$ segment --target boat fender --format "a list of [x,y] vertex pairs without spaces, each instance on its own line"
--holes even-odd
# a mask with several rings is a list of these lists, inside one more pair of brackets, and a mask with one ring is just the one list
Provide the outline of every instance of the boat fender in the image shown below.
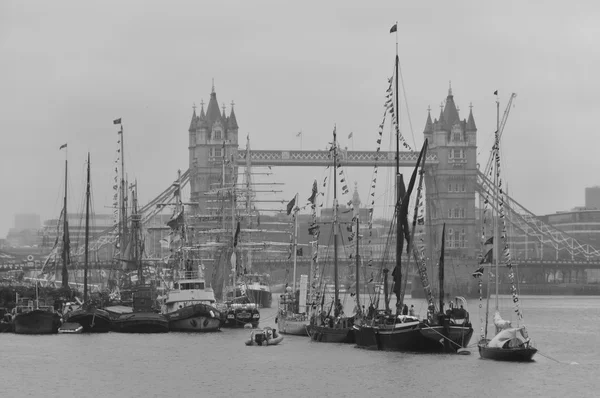
[[212,318],[213,317],[214,319],[215,315],[214,312],[211,310],[209,312]]
[[471,353],[468,349],[464,348],[459,348],[456,353],[459,355],[470,355]]
[[206,318],[203,323],[203,326],[206,327],[208,326],[209,322],[208,318],[207,320]]
[[191,319],[190,322],[190,323],[193,327],[197,327],[197,321],[195,319]]

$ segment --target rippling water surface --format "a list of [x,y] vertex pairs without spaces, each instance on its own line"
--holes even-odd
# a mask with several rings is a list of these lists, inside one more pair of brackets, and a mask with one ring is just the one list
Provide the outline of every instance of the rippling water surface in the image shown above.
[[[281,345],[268,347],[246,347],[243,341],[249,337],[249,330],[225,330],[219,333],[197,335],[178,333],[151,335],[120,334],[35,336],[0,334],[2,376],[4,380],[1,397],[229,397],[241,395],[249,397],[323,397],[368,395],[372,397],[417,395],[423,397],[509,397],[592,397],[600,395],[600,297],[523,297],[526,325],[539,351],[533,363],[521,364],[503,363],[480,359],[475,346],[470,356],[439,354],[413,354],[366,351],[349,345],[314,343],[303,337],[286,336]],[[478,302],[472,299],[469,308],[475,331],[472,343],[476,342],[479,331]],[[262,326],[274,326],[276,308],[261,310]],[[408,300],[423,314],[425,309],[424,300]]]

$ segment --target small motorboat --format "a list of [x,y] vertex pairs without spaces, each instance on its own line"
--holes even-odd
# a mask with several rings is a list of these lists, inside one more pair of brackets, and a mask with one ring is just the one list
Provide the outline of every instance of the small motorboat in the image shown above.
[[259,330],[255,330],[251,332],[250,339],[244,343],[248,346],[263,346],[276,345],[283,341],[283,335],[279,334],[276,330],[269,327]]
[[83,326],[78,323],[70,322],[65,322],[59,327],[58,331],[59,333],[74,334],[82,333],[84,328],[83,327]]

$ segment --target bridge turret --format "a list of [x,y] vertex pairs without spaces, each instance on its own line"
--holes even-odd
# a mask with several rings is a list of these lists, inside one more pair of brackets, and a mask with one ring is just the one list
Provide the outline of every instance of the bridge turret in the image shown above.
[[[426,171],[425,179],[426,191],[426,207],[427,227],[432,232],[428,234],[427,255],[430,259],[439,257],[440,241],[443,224],[446,223],[446,257],[457,259],[462,264],[471,266],[476,264],[476,252],[478,245],[475,211],[475,186],[477,178],[476,143],[476,130],[472,111],[468,120],[460,120],[459,111],[450,87],[445,103],[440,106],[440,117],[429,125],[429,116],[424,131],[425,138],[431,138],[431,152],[437,155],[438,163],[429,167]],[[469,274],[465,273],[464,282],[468,281]]]
[[[233,110],[233,103],[229,118],[226,115],[224,106],[222,112],[219,107],[213,82],[209,100],[205,114],[202,101],[200,116],[195,119],[195,131],[190,130],[190,156],[189,160],[191,175],[190,185],[191,189],[191,201],[199,203],[198,210],[202,213],[208,213],[206,204],[208,199],[207,192],[222,180],[222,162],[224,157],[227,162],[232,156],[237,157],[238,137],[238,128],[237,119]],[[225,183],[231,182],[233,176],[237,175],[237,171],[232,171],[231,167],[225,167]]]

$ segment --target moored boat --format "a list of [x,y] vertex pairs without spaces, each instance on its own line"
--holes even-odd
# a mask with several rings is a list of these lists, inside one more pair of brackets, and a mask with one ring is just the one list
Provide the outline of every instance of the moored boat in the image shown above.
[[[321,342],[346,343],[354,343],[353,317],[349,317],[344,314],[342,304],[339,297],[340,291],[340,287],[338,277],[338,231],[339,226],[338,217],[338,209],[337,186],[339,146],[337,140],[336,128],[334,126],[333,135],[333,140],[330,152],[332,153],[333,179],[333,220],[332,225],[334,253],[333,252],[334,283],[333,287],[334,299],[327,313],[323,308],[323,302],[321,302],[321,314],[312,314],[307,330],[312,341]],[[309,200],[314,203],[316,192],[316,186],[313,184],[313,194]],[[333,308],[333,314],[330,313]]]
[[[206,286],[204,271],[204,265],[195,258],[194,249],[187,244],[187,235],[183,232],[186,228],[184,213],[184,206],[181,200],[180,189],[175,191],[175,208],[173,216],[167,225],[171,230],[170,235],[179,244],[171,247],[175,257],[172,286],[168,289],[161,308],[161,312],[168,321],[170,331],[193,332],[211,332],[220,330],[222,319],[220,311],[214,306],[215,300],[213,289]],[[181,175],[175,184],[181,186]]]
[[[507,229],[505,213],[506,200],[500,175],[501,166],[500,160],[499,102],[497,98],[497,129],[495,133],[495,140],[491,156],[493,170],[489,170],[493,177],[492,192],[486,195],[495,206],[491,207],[495,213],[492,218],[492,226],[493,236],[484,242],[483,246],[492,245],[492,248],[487,251],[491,256],[488,262],[488,254],[484,255],[481,263],[494,263],[494,273],[492,277],[491,266],[488,270],[488,292],[490,292],[490,284],[493,277],[495,284],[495,313],[493,319],[496,334],[492,339],[488,339],[488,327],[490,294],[487,295],[485,324],[484,333],[478,344],[478,350],[481,358],[494,360],[520,362],[531,361],[538,350],[533,345],[524,326],[513,327],[511,320],[504,320],[500,314],[499,299],[499,280],[500,244],[502,239],[503,246],[502,257],[508,273],[508,279],[511,285],[512,300],[518,323],[523,319],[518,292],[517,277],[513,268],[510,249],[507,237]],[[481,292],[481,281],[484,267],[482,266],[472,274],[478,278]],[[487,211],[489,201],[488,198],[483,212]],[[503,231],[500,238],[499,231]]]
[[268,280],[270,276],[267,274],[248,274],[244,275],[242,280],[238,284],[236,296],[240,296],[247,295],[251,302],[256,303],[261,308],[271,308],[272,304],[272,294]]
[[83,329],[83,333],[104,333],[111,330],[111,316],[106,310],[97,308],[91,306],[89,307],[83,306],[82,308],[67,312],[63,316],[64,322],[75,323],[81,325]]
[[197,271],[180,271],[176,274],[179,275],[178,281],[173,284],[173,288],[168,291],[161,311],[168,321],[170,331],[193,332],[210,332],[219,331],[221,326],[222,320],[221,313],[217,308],[212,305],[215,301],[212,289],[205,286],[205,282],[203,276],[202,265],[199,265]]
[[54,311],[53,306],[40,305],[37,299],[34,306],[34,300],[26,299],[21,299],[13,310],[13,332],[19,334],[53,334],[57,333],[61,323],[60,315]]
[[260,313],[256,304],[250,303],[248,298],[244,296],[245,297],[239,297],[232,301],[222,304],[218,307],[221,311],[223,321],[222,326],[228,328],[243,328],[249,324],[254,328],[258,327],[260,320]]
[[133,292],[133,309],[129,312],[124,312],[111,311],[110,307],[107,309],[111,315],[111,330],[116,332],[125,333],[165,333],[169,331],[169,323],[166,317],[153,309],[152,302],[152,291],[150,286],[138,286]]

